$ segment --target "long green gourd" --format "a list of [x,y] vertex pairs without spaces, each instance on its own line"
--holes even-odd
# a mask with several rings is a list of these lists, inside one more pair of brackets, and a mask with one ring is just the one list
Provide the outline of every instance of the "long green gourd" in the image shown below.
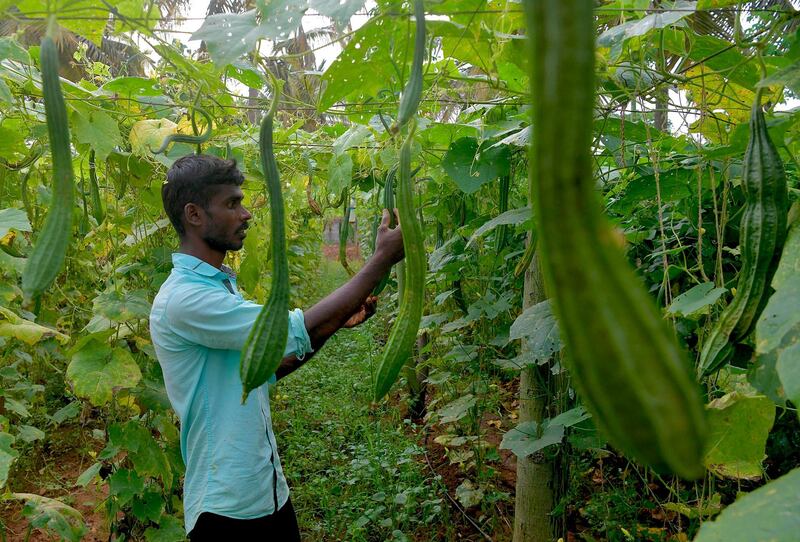
[[67,112],[60,82],[58,52],[52,36],[55,29],[55,20],[51,19],[46,34],[41,41],[40,52],[42,83],[46,117],[53,167],[53,191],[52,204],[48,212],[41,232],[24,269],[22,280],[22,288],[27,301],[36,298],[52,284],[63,266],[66,254],[72,235],[72,217],[74,202],[74,179]]
[[[405,259],[397,268],[400,293],[400,306],[396,320],[386,345],[377,371],[374,393],[375,400],[379,400],[387,393],[412,354],[424,307],[424,298],[426,259],[422,226],[416,213],[413,195],[413,173],[411,169],[411,152],[416,125],[413,121],[400,150],[397,176],[396,199],[402,231]],[[397,123],[393,127],[392,133],[396,133],[413,119],[418,108],[422,90],[423,64],[425,52],[425,17],[423,0],[414,0],[414,10],[416,22],[415,47],[410,77],[402,93]],[[391,191],[387,191],[384,197],[391,197]]]
[[272,284],[268,300],[262,308],[242,351],[240,373],[243,386],[242,404],[244,403],[249,393],[263,384],[275,373],[281,362],[287,342],[289,325],[288,315],[289,307],[289,276],[284,218],[284,207],[278,168],[273,149],[273,120],[277,109],[280,87],[276,79],[271,75],[273,94],[271,105],[261,124],[259,145],[263,170],[269,195],[271,226]]
[[412,182],[411,161],[411,150],[414,133],[413,125],[400,150],[397,191],[396,195],[402,230],[405,256],[405,267],[404,286],[401,298],[399,311],[393,328],[384,349],[376,377],[374,398],[378,400],[386,394],[396,380],[403,366],[412,354],[423,311],[426,264],[426,258],[423,240],[422,228],[415,211]]
[[425,54],[426,26],[423,0],[414,0],[414,12],[416,24],[413,59],[410,77],[401,95],[397,119],[390,129],[391,134],[396,134],[413,118],[417,111],[423,88],[423,66]]
[[530,177],[542,266],[569,355],[567,361],[573,383],[593,417],[613,445],[651,467],[692,479],[704,475],[703,452],[706,429],[702,400],[685,355],[655,305],[615,243],[611,227],[603,216],[594,185],[591,149],[594,104],[594,49],[595,31],[592,0],[525,0],[532,46],[533,136]]
[[770,295],[770,284],[780,258],[787,231],[788,195],[786,176],[782,162],[775,146],[769,136],[761,104],[762,88],[756,91],[749,127],[750,138],[745,154],[742,185],[746,201],[740,227],[741,268],[737,283],[737,294],[726,308],[703,344],[698,370],[701,375],[709,375],[724,365],[733,354],[733,344],[740,341],[750,334]]

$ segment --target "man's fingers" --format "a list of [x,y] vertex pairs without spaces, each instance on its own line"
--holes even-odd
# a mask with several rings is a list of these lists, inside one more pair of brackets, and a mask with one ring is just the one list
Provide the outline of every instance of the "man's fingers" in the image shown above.
[[383,208],[382,213],[382,219],[380,225],[381,228],[388,228],[390,221],[390,214],[388,210]]
[[399,210],[396,208],[394,208],[394,212],[396,219],[397,224],[400,225],[400,219]]

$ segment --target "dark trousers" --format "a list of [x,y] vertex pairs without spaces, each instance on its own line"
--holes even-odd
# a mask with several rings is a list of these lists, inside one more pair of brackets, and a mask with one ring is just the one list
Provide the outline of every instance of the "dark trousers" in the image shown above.
[[300,533],[294,509],[290,499],[286,504],[276,512],[270,515],[252,519],[236,519],[207,512],[203,512],[199,517],[195,526],[189,534],[189,539],[193,542],[207,542],[227,540],[232,542],[245,541],[284,542],[301,542]]

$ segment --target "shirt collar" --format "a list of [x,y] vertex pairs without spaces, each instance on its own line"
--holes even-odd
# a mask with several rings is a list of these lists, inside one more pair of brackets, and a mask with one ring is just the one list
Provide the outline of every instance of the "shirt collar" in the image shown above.
[[221,269],[217,268],[206,262],[194,256],[182,253],[172,253],[172,259],[174,267],[186,269],[197,273],[203,276],[223,279],[227,278],[234,277],[233,271],[228,267],[223,264]]

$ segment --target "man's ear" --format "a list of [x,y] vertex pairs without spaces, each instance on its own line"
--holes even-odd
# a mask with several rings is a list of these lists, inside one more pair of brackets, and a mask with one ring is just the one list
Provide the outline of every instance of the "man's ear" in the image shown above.
[[194,203],[187,203],[184,207],[184,219],[187,226],[199,227],[203,223],[205,216],[204,210],[198,205]]

